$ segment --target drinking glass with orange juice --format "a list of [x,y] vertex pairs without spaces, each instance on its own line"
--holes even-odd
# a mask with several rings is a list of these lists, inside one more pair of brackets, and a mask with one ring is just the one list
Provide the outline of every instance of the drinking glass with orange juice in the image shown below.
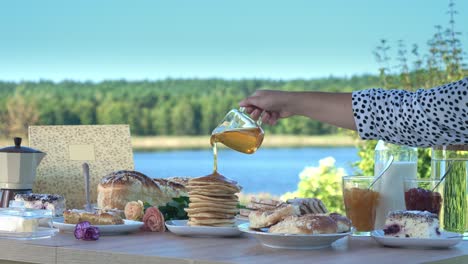
[[343,197],[347,216],[351,221],[355,229],[353,235],[364,236],[369,236],[371,231],[374,230],[374,226],[377,206],[379,201],[379,193],[372,189],[374,187],[368,188],[374,179],[374,177],[358,176],[343,176]]

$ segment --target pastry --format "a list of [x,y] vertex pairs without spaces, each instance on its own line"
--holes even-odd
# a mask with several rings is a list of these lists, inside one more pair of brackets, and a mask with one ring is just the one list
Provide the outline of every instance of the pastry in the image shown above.
[[302,216],[290,216],[286,218],[282,221],[270,227],[268,232],[271,233],[296,234],[326,234],[337,233],[338,227],[335,221],[330,217],[326,215],[307,214]]
[[252,211],[249,215],[250,228],[257,229],[267,227],[274,225],[289,216],[299,215],[298,214],[297,208],[291,205],[287,204],[283,204],[272,210],[264,210]]
[[350,220],[346,217],[340,214],[336,213],[330,213],[329,216],[336,222],[337,226],[337,232],[340,233],[348,232],[351,230],[352,224]]
[[106,213],[92,213],[79,210],[66,210],[63,214],[64,222],[68,224],[76,224],[80,222],[87,221],[92,225],[117,225],[124,224],[123,219],[119,215],[108,212]]
[[273,199],[269,199],[261,198],[253,196],[251,198],[251,203],[254,204],[259,204],[276,207],[283,203],[282,201]]
[[163,193],[164,195],[168,197],[169,201],[171,201],[173,197],[174,198],[182,196],[187,196],[187,188],[185,187],[187,183],[189,178],[175,177],[171,177],[173,178],[153,178],[153,180]]
[[293,205],[298,206],[301,213],[301,215],[308,214],[324,214],[328,213],[328,211],[323,203],[320,199],[314,198],[294,198],[296,199],[291,199],[287,200],[287,203]]
[[385,224],[384,232],[385,236],[401,237],[405,238],[434,238],[440,236],[439,225],[439,221],[437,215],[426,211],[393,211],[389,213],[386,219]]
[[276,208],[278,206],[269,205],[254,203],[250,202],[252,203],[250,203],[246,205],[246,209],[255,210],[272,210]]
[[253,210],[242,208],[244,209],[239,209],[239,216],[243,217],[244,218],[248,218],[250,214],[252,211]]
[[250,203],[247,204],[245,209],[241,209],[239,213],[240,216],[243,217],[248,218],[249,214],[254,211],[261,210],[265,211],[266,210],[273,210],[283,203],[282,201],[273,199],[260,198],[258,197],[252,196],[250,200]]
[[41,194],[32,193],[28,194],[15,194],[15,201],[19,201],[24,203],[24,208],[37,209],[42,209],[51,210],[54,216],[62,216],[63,212],[65,209],[65,199],[63,196],[55,194]]
[[154,206],[161,206],[172,200],[172,198],[183,196],[188,196],[185,187],[180,183],[182,178],[177,178],[177,181],[173,181],[169,179],[152,179],[140,172],[123,170],[121,171],[114,172],[103,178],[98,186],[98,193],[97,204],[99,208],[108,209],[118,209],[123,210],[126,204],[131,201],[136,201],[140,200],[148,203]]

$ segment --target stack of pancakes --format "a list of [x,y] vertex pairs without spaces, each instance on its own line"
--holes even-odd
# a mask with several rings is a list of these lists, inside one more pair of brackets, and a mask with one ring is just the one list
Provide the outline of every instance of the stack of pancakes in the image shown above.
[[237,184],[237,182],[231,180],[217,173],[215,173],[202,177],[190,179],[186,187],[188,191],[190,203],[188,208],[184,209],[188,214],[189,219],[188,224],[190,226],[212,226],[216,227],[235,226],[235,216],[238,211],[237,207],[238,203],[238,198],[235,194],[240,192],[241,188]]

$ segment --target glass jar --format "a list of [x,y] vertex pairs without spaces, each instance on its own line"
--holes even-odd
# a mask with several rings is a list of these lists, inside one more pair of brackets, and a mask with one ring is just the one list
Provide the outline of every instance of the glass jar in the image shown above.
[[454,145],[452,146],[437,146],[432,148],[432,159],[431,166],[432,178],[441,180],[445,176],[442,184],[444,185],[443,192],[443,204],[440,219],[440,227],[445,230],[458,233],[468,235],[468,149],[468,145]]
[[264,136],[264,132],[261,126],[261,119],[255,121],[248,116],[244,111],[245,110],[242,106],[239,110],[232,108],[220,123],[212,132],[210,143],[213,145],[218,142],[222,143],[230,148],[246,154],[252,154],[259,148],[263,141]]
[[417,179],[417,165],[418,157],[417,148],[393,144],[380,140],[377,144],[375,150],[375,155],[374,176],[377,177],[382,171],[389,160],[393,157],[393,161],[388,169],[384,174],[381,179],[376,182],[375,189],[380,195],[379,203],[377,207],[375,226],[376,229],[380,229],[384,228],[386,218],[388,213],[395,210],[406,210],[404,195],[404,184],[405,180],[413,179]]

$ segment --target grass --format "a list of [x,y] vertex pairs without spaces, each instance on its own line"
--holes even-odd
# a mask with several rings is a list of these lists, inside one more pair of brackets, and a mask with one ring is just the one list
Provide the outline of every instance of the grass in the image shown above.
[[[357,140],[352,137],[347,135],[324,135],[314,136],[292,135],[269,135],[267,134],[262,145],[263,148],[298,147],[333,147],[354,146]],[[209,135],[204,136],[136,136],[132,137],[132,144],[134,149],[142,151],[163,150],[194,149],[199,149],[210,148]],[[13,140],[8,138],[0,138],[0,142],[1,146],[9,146],[13,145]],[[23,137],[23,141],[22,145],[28,146],[28,142],[27,137]]]

